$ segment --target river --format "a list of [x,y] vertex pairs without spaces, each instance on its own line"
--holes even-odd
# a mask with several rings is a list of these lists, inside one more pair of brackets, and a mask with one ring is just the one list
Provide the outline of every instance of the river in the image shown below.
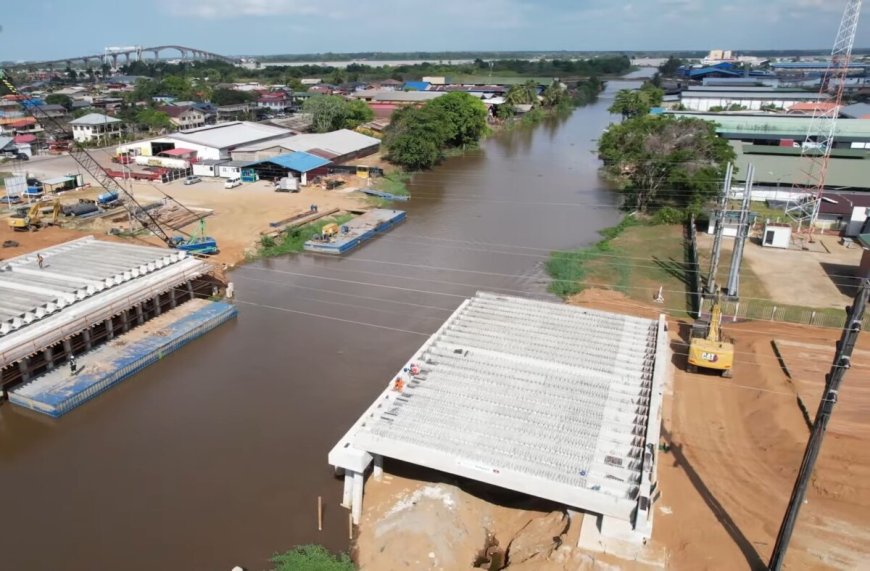
[[[613,195],[599,176],[593,142],[613,118],[606,112],[616,89],[637,86],[637,81],[611,82],[599,102],[531,129],[517,129],[488,139],[476,150],[414,178],[406,223],[343,259],[304,255],[255,262],[232,272],[241,316],[55,422],[0,405],[0,568],[12,570],[80,570],[229,569],[238,563],[253,571],[266,568],[269,555],[301,543],[322,543],[334,550],[347,549],[347,515],[339,506],[342,487],[327,464],[326,453],[412,353],[464,299],[479,289],[547,297],[543,265],[550,250],[583,246],[597,239],[597,231],[618,221]],[[316,531],[316,496],[325,498],[324,532]]]

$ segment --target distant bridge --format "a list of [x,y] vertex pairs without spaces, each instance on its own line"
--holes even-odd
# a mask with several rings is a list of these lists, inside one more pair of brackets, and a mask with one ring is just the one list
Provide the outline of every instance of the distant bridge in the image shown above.
[[72,67],[76,64],[82,64],[85,68],[95,63],[97,67],[105,63],[110,64],[113,68],[117,68],[119,60],[128,64],[135,61],[145,61],[145,55],[153,55],[153,60],[159,60],[161,52],[168,50],[178,52],[181,60],[193,61],[217,60],[238,65],[241,60],[224,56],[211,52],[199,49],[176,45],[160,45],[162,46],[146,47],[107,48],[104,54],[80,56],[47,61],[27,62],[6,66],[9,69],[52,69],[56,67]]

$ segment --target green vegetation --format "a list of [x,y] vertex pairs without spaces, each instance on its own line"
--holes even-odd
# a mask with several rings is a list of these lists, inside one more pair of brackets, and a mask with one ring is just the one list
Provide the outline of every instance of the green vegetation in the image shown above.
[[340,96],[320,95],[307,99],[303,105],[303,111],[312,115],[312,127],[313,131],[321,133],[344,129],[353,129],[373,119],[374,113],[363,100],[350,101]]
[[138,110],[135,114],[133,119],[133,123],[148,130],[150,132],[156,132],[164,129],[168,129],[172,128],[172,124],[168,114],[150,107],[145,107]]
[[410,193],[407,184],[411,179],[412,173],[397,172],[386,174],[386,175],[376,180],[374,184],[375,189],[398,196],[406,196]]
[[340,226],[353,218],[349,213],[337,216],[325,218],[309,224],[282,232],[276,239],[266,235],[261,237],[256,257],[274,257],[303,251],[304,242],[321,233],[323,226],[334,222]]
[[[689,316],[689,297],[684,294],[688,277],[684,260],[683,226],[678,224],[658,225],[654,223],[640,221],[632,217],[626,217],[617,226],[600,231],[604,239],[590,247],[570,252],[553,252],[547,264],[547,271],[554,280],[549,287],[550,291],[563,297],[574,295],[589,287],[596,287],[621,292],[629,298],[645,303],[651,303],[661,287],[666,300],[663,310],[677,317]],[[653,248],[656,254],[650,257],[649,253]]]
[[635,90],[625,89],[618,91],[614,99],[614,102],[608,110],[612,114],[620,114],[624,120],[649,114],[652,108],[661,105],[664,95],[663,91],[651,83],[645,83],[640,90]]
[[212,91],[210,102],[217,106],[234,105],[238,105],[251,102],[255,100],[255,96],[249,92],[246,92],[233,89],[223,88],[217,88]]
[[487,111],[485,105],[477,98],[462,92],[452,92],[431,101],[420,107],[405,107],[394,112],[391,122],[385,133],[383,144],[387,151],[388,160],[409,170],[420,170],[430,168],[443,159],[445,150],[453,148],[463,148],[469,145],[476,144],[487,131]]
[[275,571],[354,571],[356,568],[352,561],[346,554],[334,555],[320,545],[302,545],[283,553],[274,555],[271,559]]
[[659,73],[663,76],[670,77],[675,76],[680,67],[686,64],[684,60],[673,55],[670,55],[668,60],[658,67]]
[[728,142],[716,135],[714,123],[692,118],[642,115],[609,127],[599,140],[598,150],[606,172],[620,182],[625,200],[624,207],[646,213],[665,206],[692,211],[699,211],[704,203],[719,192],[727,163],[734,160],[735,154]]
[[62,94],[53,93],[45,97],[45,103],[48,104],[61,105],[68,110],[72,107],[72,100],[69,96]]

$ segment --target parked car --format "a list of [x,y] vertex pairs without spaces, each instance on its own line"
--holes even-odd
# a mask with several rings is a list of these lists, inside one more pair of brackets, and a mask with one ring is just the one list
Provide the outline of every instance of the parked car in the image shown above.
[[192,176],[187,176],[184,181],[184,185],[190,185],[198,183],[202,181],[200,177],[195,175],[190,175]]
[[238,177],[234,177],[236,178],[230,178],[226,180],[224,186],[226,189],[230,189],[235,188],[239,186],[241,186],[242,183],[240,178]]

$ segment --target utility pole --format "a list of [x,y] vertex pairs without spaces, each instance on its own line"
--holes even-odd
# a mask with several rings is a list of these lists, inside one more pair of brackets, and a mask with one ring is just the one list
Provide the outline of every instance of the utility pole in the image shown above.
[[729,297],[737,298],[739,295],[739,275],[745,243],[749,232],[749,214],[754,175],[754,165],[750,164],[747,170],[747,176],[744,187],[744,192],[738,227],[738,232],[735,240],[726,292]]
[[726,171],[723,189],[713,223],[715,224],[713,249],[712,254],[711,265],[708,277],[706,290],[708,294],[713,295],[717,289],[716,284],[716,276],[718,268],[721,250],[721,243],[724,226],[725,214],[727,210],[728,200],[730,194],[733,172],[733,164],[729,162]]
[[819,454],[823,438],[834,407],[838,400],[840,385],[846,372],[851,367],[851,356],[861,330],[864,313],[870,294],[870,278],[864,277],[861,281],[860,289],[850,309],[830,371],[826,378],[826,386],[815,417],[812,430],[796,480],[768,567],[770,571],[779,571],[782,566],[800,508],[804,500],[813,470]]

